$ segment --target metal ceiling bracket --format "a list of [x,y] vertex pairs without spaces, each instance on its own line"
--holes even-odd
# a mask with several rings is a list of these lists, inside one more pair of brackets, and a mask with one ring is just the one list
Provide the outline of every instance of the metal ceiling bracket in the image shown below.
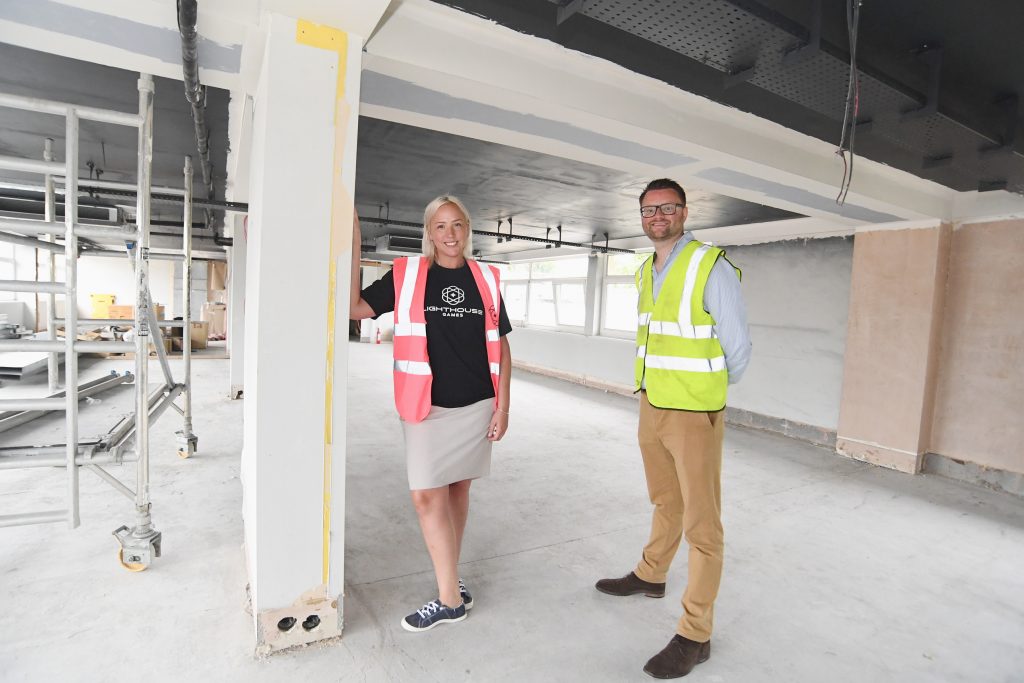
[[929,74],[927,98],[923,106],[916,109],[904,111],[901,116],[901,122],[917,119],[937,113],[938,107],[939,92],[941,80],[942,47],[938,45],[931,46],[925,45],[917,52],[917,56],[929,66]]
[[922,169],[930,169],[951,166],[954,156],[951,152],[947,154],[934,156],[927,156],[922,158]]
[[566,21],[578,13],[584,12],[589,0],[571,0],[570,2],[558,6],[556,17],[556,26],[560,26]]
[[822,19],[821,0],[813,0],[811,24],[809,28],[809,37],[808,42],[799,45],[785,52],[782,58],[782,64],[790,66],[804,62],[817,54],[820,50],[821,28]]
[[1019,111],[1019,99],[1016,93],[1008,93],[997,98],[994,103],[1002,112],[1004,116],[1004,131],[1001,137],[1002,144],[982,147],[979,151],[980,156],[985,157],[1003,154],[1008,154],[1014,151],[1017,129],[1017,119]]
[[723,88],[728,89],[747,81],[755,75],[756,64],[757,63],[728,72],[723,78]]
[[510,216],[508,220],[509,228],[509,233],[507,239],[508,243],[512,241],[513,234],[512,231],[512,217]]
[[978,184],[978,192],[984,192],[1001,190],[1005,190],[1007,187],[1007,181],[1003,178],[998,180],[981,180]]

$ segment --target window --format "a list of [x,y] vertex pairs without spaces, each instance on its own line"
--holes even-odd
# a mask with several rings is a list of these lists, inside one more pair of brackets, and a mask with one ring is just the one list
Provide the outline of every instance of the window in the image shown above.
[[[15,259],[14,245],[10,243],[0,242],[0,280],[12,280],[16,279]],[[0,291],[0,300],[16,300],[16,292]]]
[[602,303],[600,334],[607,336],[626,338],[634,337],[637,327],[637,315],[638,295],[635,284],[635,272],[650,256],[650,252],[636,254],[612,254],[607,257],[606,273]]
[[586,305],[585,298],[588,263],[587,256],[501,266],[502,274],[502,288],[506,310],[511,321],[521,326],[533,326],[573,332],[582,332],[586,316]]
[[503,282],[502,288],[503,292],[503,298],[505,305],[507,314],[511,322],[521,325],[525,322],[527,306],[527,294],[528,284],[525,282],[518,283],[512,282]]

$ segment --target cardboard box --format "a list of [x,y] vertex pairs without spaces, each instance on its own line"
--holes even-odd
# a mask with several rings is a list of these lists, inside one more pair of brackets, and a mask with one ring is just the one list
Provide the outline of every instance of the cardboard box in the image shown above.
[[194,350],[208,348],[208,340],[210,327],[208,322],[204,321],[193,321],[191,324],[190,339],[191,337],[191,348]]
[[[122,320],[134,320],[135,316],[134,305],[110,305],[108,315],[104,316],[96,316]],[[157,304],[155,307],[158,321],[164,319],[165,306]]]
[[[203,348],[207,348],[207,338],[210,333],[210,324],[196,321],[191,324],[191,343],[194,351]],[[172,348],[176,351],[180,351],[184,350],[180,332],[174,336]]]
[[109,318],[109,307],[114,304],[116,297],[114,294],[100,294],[94,293],[90,295],[91,308],[90,317],[95,318]]
[[212,302],[208,302],[202,306],[201,318],[209,323],[209,335],[216,338],[226,338],[226,312],[227,308],[226,304]]

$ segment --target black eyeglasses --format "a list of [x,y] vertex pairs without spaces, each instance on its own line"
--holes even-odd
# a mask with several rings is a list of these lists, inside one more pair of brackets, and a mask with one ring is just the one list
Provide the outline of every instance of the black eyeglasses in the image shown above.
[[659,209],[663,215],[671,215],[677,212],[677,207],[684,208],[685,204],[675,203],[664,203],[666,204],[645,206],[640,208],[640,212],[643,217],[648,218],[655,216],[656,213]]

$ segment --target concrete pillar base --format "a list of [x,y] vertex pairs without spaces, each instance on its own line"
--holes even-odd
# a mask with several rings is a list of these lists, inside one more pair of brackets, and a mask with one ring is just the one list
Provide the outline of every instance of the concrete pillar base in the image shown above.
[[838,454],[857,460],[899,471],[912,474],[918,474],[921,470],[923,459],[923,454],[918,454],[864,441],[845,438],[840,436],[836,440],[836,450]]
[[283,650],[341,636],[343,619],[339,600],[329,597],[326,584],[317,587],[300,596],[290,607],[262,611],[257,616],[257,638],[256,655],[263,656]]

